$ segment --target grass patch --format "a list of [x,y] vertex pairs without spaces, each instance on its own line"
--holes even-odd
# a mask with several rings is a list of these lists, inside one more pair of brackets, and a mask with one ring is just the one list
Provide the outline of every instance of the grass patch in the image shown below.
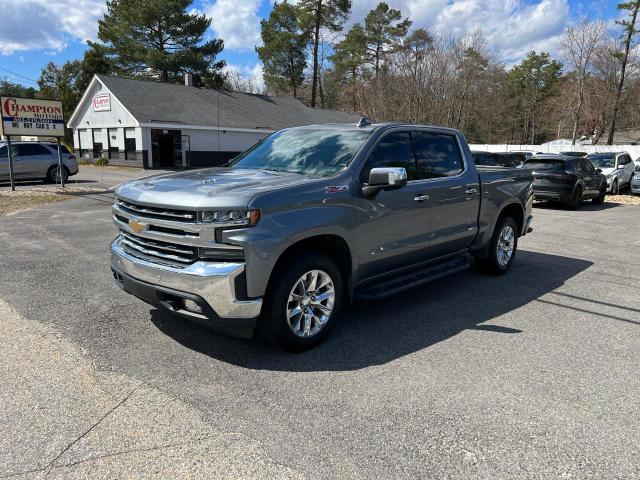
[[4,216],[13,213],[31,208],[37,206],[50,203],[69,199],[69,197],[52,193],[51,194],[39,195],[0,195],[0,216]]

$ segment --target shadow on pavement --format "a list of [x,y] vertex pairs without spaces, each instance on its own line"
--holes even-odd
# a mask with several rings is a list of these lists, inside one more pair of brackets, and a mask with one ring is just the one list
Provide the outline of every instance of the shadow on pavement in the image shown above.
[[588,211],[594,211],[607,210],[618,207],[623,205],[618,203],[609,202],[605,200],[605,203],[601,204],[594,204],[589,201],[583,202],[578,209],[574,210],[570,210],[562,204],[554,202],[537,202],[533,204],[534,207],[546,210],[564,210],[573,212]]
[[520,250],[511,271],[503,277],[487,276],[470,270],[412,289],[386,300],[377,302],[359,302],[343,310],[339,323],[325,342],[312,350],[298,354],[285,353],[255,340],[243,340],[222,336],[202,327],[181,320],[164,311],[152,310],[152,322],[164,333],[186,347],[210,356],[216,359],[246,368],[285,371],[330,371],[353,370],[386,363],[428,347],[468,329],[477,330],[487,334],[519,334],[521,330],[503,326],[484,323],[524,306],[561,286],[568,280],[590,267],[592,262],[571,258]]

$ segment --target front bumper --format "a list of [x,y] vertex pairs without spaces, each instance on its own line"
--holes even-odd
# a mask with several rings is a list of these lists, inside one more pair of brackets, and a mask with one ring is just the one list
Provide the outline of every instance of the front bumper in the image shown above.
[[[253,326],[261,311],[262,299],[238,300],[236,293],[236,278],[244,272],[244,263],[228,262],[212,262],[198,261],[184,268],[177,268],[149,262],[130,255],[122,248],[121,238],[117,237],[111,245],[111,265],[117,285],[151,305],[168,310],[207,325],[225,330],[246,329]],[[190,300],[200,307],[200,312],[186,310],[185,300]]]

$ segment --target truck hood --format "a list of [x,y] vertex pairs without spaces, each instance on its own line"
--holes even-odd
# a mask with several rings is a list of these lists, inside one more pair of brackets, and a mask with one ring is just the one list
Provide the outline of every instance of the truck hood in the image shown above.
[[156,176],[133,181],[121,185],[115,192],[118,197],[150,205],[191,209],[199,209],[213,207],[245,207],[258,194],[276,189],[318,181],[318,179],[294,173],[247,169],[209,168]]

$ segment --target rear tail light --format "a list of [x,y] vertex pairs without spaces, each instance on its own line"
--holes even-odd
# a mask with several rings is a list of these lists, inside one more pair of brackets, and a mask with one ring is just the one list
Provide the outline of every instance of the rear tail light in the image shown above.
[[640,164],[638,165],[636,165],[635,168],[635,172],[640,172]]
[[71,155],[67,158],[70,160],[75,161],[76,159],[75,155]]

